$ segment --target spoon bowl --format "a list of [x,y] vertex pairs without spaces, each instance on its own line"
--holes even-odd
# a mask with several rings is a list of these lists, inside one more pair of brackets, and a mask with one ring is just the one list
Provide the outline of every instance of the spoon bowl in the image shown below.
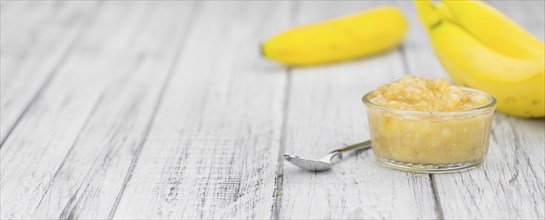
[[301,157],[293,155],[284,155],[285,160],[297,166],[306,170],[320,172],[318,171],[323,171],[331,169],[333,165],[332,158],[337,156],[335,155],[340,155],[336,157],[341,157],[343,157],[341,153],[337,152],[336,154],[331,157],[326,157],[319,159],[313,159]]
[[331,169],[334,164],[342,159],[343,155],[343,152],[355,150],[369,149],[371,146],[371,141],[367,141],[352,145],[332,151],[323,157],[319,159],[313,159],[301,157],[294,155],[284,155],[284,159],[292,164],[305,170],[317,172],[321,171],[325,171]]

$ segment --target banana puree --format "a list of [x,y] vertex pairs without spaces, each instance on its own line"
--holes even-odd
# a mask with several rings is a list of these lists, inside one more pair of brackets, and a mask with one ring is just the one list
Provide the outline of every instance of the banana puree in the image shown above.
[[429,80],[424,78],[407,75],[397,81],[387,85],[382,85],[370,95],[369,100],[373,103],[385,107],[402,110],[407,110],[433,112],[444,112],[461,111],[480,107],[490,103],[491,100],[482,94],[468,91],[464,91],[459,87],[452,85],[444,79]]
[[388,85],[383,85],[363,98],[368,108],[368,115],[374,152],[378,159],[391,164],[401,164],[405,166],[421,165],[441,166],[458,166],[452,164],[479,164],[487,151],[491,127],[492,117],[494,110],[494,99],[486,94],[477,91],[465,89],[455,86],[443,79],[429,80],[424,78],[412,76],[406,76],[401,79]]

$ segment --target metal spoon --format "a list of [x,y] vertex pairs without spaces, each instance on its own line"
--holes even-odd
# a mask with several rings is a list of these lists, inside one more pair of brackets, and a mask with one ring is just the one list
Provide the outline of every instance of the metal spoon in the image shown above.
[[323,171],[328,170],[332,168],[333,164],[341,160],[342,160],[342,156],[343,152],[358,150],[367,149],[371,147],[371,141],[369,140],[364,142],[352,145],[331,151],[323,157],[319,159],[313,159],[305,158],[293,155],[284,155],[285,160],[290,162],[296,166],[309,171]]

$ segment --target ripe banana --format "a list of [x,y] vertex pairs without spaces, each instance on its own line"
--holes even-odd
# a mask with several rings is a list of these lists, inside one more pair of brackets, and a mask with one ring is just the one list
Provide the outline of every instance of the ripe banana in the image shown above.
[[533,59],[533,58],[545,60],[545,44],[501,13],[485,3],[478,1],[443,1],[445,5],[451,13],[455,23],[456,23],[471,33],[482,42],[489,47],[500,53],[517,58],[526,59]]
[[404,16],[397,8],[391,7],[380,7],[374,9],[350,16],[339,18],[332,20],[305,26],[297,27],[277,35],[265,42],[262,46],[262,52],[264,56],[270,59],[287,65],[298,66],[320,64],[357,58],[372,55],[392,48],[398,45],[402,40],[407,30],[408,24]]
[[[454,5],[447,1],[443,1],[445,5],[435,5],[430,1],[415,1],[420,20],[427,30],[435,53],[442,65],[457,84],[482,90],[491,94],[498,100],[498,111],[515,116],[528,118],[545,116],[545,64],[543,43],[538,40],[498,12],[483,3],[466,3]],[[479,16],[495,25],[489,27],[487,23],[477,22]],[[496,25],[505,25],[500,28]],[[447,6],[441,10],[436,9]]]

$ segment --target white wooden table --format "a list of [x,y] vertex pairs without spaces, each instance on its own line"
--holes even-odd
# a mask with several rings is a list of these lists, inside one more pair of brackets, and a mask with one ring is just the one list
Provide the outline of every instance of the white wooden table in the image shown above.
[[[133,219],[164,218],[256,218],[260,219],[419,218],[427,219],[508,218],[532,219],[545,217],[545,123],[544,119],[524,120],[496,114],[489,154],[480,168],[461,173],[438,175],[414,174],[383,168],[377,164],[371,151],[354,155],[327,172],[319,173],[304,172],[283,161],[281,155],[287,152],[316,158],[332,148],[369,139],[365,110],[359,97],[381,84],[390,82],[407,73],[435,78],[448,77],[433,55],[426,34],[418,22],[411,1],[359,1],[329,2],[324,1],[190,2],[115,1],[105,2],[1,1],[1,37],[0,218],[5,219],[43,219],[72,218],[91,219],[120,218]],[[403,46],[393,51],[364,60],[309,68],[285,68],[260,57],[258,45],[268,37],[288,27],[343,15],[385,4],[393,4],[400,7],[410,21],[410,30]],[[496,1],[491,3],[540,38],[544,40],[545,6],[543,1]]]

